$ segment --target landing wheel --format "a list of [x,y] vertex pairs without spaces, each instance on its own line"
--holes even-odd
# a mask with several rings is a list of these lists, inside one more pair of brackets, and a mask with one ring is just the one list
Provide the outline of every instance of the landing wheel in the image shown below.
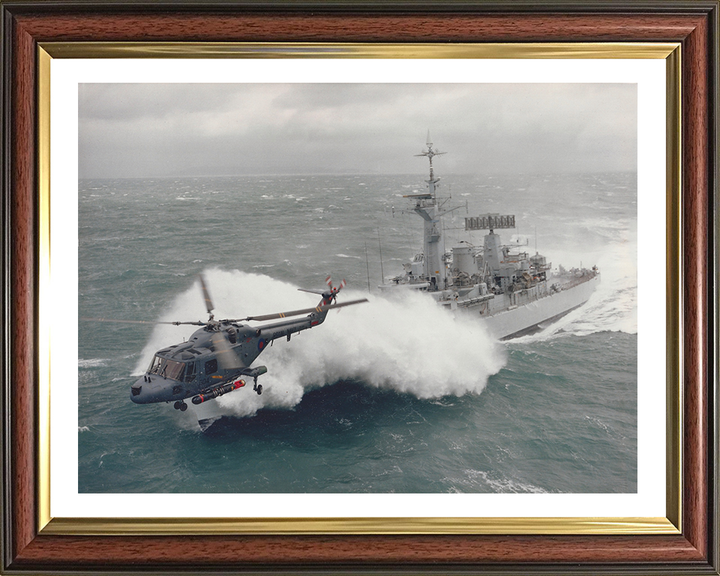
[[174,409],[177,409],[175,410],[181,409],[181,407],[182,403],[180,401],[176,401],[174,404]]
[[178,403],[180,404],[179,408],[181,411],[182,412],[186,411],[188,407],[186,403],[182,402],[183,403]]
[[258,384],[257,387],[256,391],[258,395],[262,394],[262,390],[263,388],[261,384]]

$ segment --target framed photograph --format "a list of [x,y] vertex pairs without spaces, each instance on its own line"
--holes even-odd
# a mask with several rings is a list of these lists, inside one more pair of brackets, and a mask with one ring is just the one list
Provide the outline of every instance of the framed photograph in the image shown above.
[[715,258],[717,3],[517,5],[467,3],[455,5],[138,4],[3,2],[3,241],[6,342],[3,381],[3,572],[188,571],[241,572],[466,571],[510,573],[536,571],[718,573],[716,314]]

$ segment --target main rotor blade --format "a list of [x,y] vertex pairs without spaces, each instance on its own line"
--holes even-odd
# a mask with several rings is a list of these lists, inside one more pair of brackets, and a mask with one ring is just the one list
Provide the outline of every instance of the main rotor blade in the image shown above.
[[322,312],[333,309],[356,304],[357,304],[369,301],[365,298],[337,304],[329,305],[323,305],[312,308],[303,309],[280,313],[271,314],[259,316],[252,316],[241,319],[230,321],[250,321],[248,320],[262,321],[288,317],[316,312]]
[[203,326],[207,323],[200,321],[151,321],[129,320],[121,320],[101,318],[88,318],[84,317],[79,319],[85,321],[115,323],[138,324],[147,324],[154,325],[158,324],[181,325],[192,325]]
[[228,342],[223,332],[214,332],[211,337],[211,341],[215,349],[217,355],[216,356],[220,365],[224,369],[236,369],[243,366],[239,358]]
[[205,301],[206,307],[208,314],[212,314],[212,310],[214,309],[214,306],[206,285],[203,273],[200,276],[200,281],[204,299]]

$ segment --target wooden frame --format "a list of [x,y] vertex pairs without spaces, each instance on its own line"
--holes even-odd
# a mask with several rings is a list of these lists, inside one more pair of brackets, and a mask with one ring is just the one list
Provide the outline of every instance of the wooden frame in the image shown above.
[[[718,574],[718,415],[716,333],[717,312],[715,199],[717,192],[717,82],[718,2],[595,3],[531,4],[327,4],[323,5],[164,3],[154,1],[117,4],[90,2],[3,2],[2,86],[3,308],[3,483],[2,570],[11,573],[138,570],[364,572],[392,570],[498,572],[637,572]],[[683,447],[682,530],[681,534],[609,536],[553,535],[289,535],[81,536],[38,534],[37,466],[38,296],[38,232],[37,123],[38,42],[133,41],[258,42],[679,42],[682,46],[682,183],[683,287],[681,340]]]

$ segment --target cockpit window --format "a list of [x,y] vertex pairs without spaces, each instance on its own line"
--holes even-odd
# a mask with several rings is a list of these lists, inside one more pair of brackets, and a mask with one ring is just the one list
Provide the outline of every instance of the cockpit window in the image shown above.
[[185,369],[185,363],[180,362],[155,356],[149,368],[148,372],[152,374],[156,374],[163,377],[178,380],[182,380]]

